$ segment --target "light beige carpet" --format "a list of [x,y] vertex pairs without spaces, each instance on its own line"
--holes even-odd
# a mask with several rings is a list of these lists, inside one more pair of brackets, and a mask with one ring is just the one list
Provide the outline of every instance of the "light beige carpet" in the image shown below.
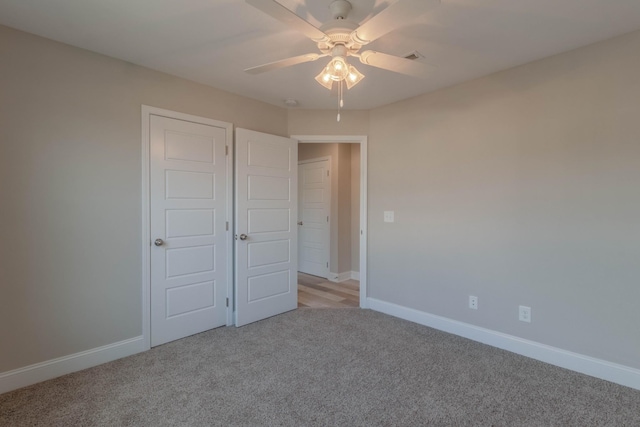
[[313,426],[317,425],[338,426],[640,426],[640,391],[635,390],[565,370],[471,341],[371,311],[356,309],[301,309],[241,328],[222,328],[163,345],[150,351],[9,393],[0,396],[0,426]]

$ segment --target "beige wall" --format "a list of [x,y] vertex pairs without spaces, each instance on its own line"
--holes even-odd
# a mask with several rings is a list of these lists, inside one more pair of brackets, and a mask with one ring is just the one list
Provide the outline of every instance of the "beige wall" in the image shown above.
[[141,335],[141,105],[144,104],[231,122],[238,126],[280,135],[288,134],[286,110],[113,59],[0,26],[0,180],[2,239],[0,247],[0,347],[0,372],[98,347]]
[[350,144],[344,143],[338,143],[338,183],[338,206],[339,210],[338,215],[339,230],[338,239],[339,255],[338,270],[336,271],[338,274],[350,272],[351,268],[351,153]]
[[367,135],[369,131],[369,111],[355,110],[346,110],[341,113],[341,121],[337,123],[336,118],[337,111],[329,110],[306,110],[290,109],[288,112],[288,127],[289,135]]
[[360,248],[359,244],[360,238],[360,173],[361,169],[360,164],[360,144],[349,144],[351,149],[351,271],[359,272],[360,252]]
[[[640,31],[635,33],[525,65],[481,79],[371,111],[369,141],[369,295],[374,298],[640,369],[640,309],[640,226]],[[519,322],[517,318],[519,304],[532,307],[532,324]],[[396,210],[396,223],[383,223],[383,210]],[[479,310],[466,308],[469,294],[479,296]]]

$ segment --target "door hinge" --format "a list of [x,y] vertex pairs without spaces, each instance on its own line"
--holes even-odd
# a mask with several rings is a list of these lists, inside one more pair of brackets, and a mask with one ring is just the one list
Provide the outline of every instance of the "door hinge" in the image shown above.
[[225,155],[228,155],[229,153],[229,147],[227,144],[225,147]]
[[226,225],[226,231],[230,230],[229,229],[229,223],[227,220]]
[[328,268],[329,268],[329,264],[327,261],[326,266]]
[[329,222],[329,216],[327,216],[326,219],[327,222]]
[[226,298],[226,307],[229,307],[229,298]]
[[329,176],[329,170],[327,170],[327,176]]

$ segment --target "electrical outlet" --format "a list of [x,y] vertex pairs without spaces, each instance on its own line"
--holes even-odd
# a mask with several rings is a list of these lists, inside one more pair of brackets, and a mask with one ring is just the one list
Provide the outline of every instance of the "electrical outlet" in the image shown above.
[[531,321],[531,308],[526,306],[519,306],[519,320],[521,321],[530,323]]
[[393,223],[394,221],[394,211],[384,211],[384,222]]
[[478,308],[478,298],[475,296],[471,296],[470,294],[469,299],[469,308],[477,310]]

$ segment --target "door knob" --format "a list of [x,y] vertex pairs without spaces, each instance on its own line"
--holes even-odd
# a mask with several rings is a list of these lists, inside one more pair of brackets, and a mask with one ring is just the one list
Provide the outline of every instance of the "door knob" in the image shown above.
[[303,221],[299,221],[297,224],[301,226],[303,225]]
[[165,242],[161,239],[159,238],[154,241],[155,246],[162,246],[164,243]]
[[240,234],[239,238],[241,239],[239,240],[245,240],[249,237],[245,234]]

